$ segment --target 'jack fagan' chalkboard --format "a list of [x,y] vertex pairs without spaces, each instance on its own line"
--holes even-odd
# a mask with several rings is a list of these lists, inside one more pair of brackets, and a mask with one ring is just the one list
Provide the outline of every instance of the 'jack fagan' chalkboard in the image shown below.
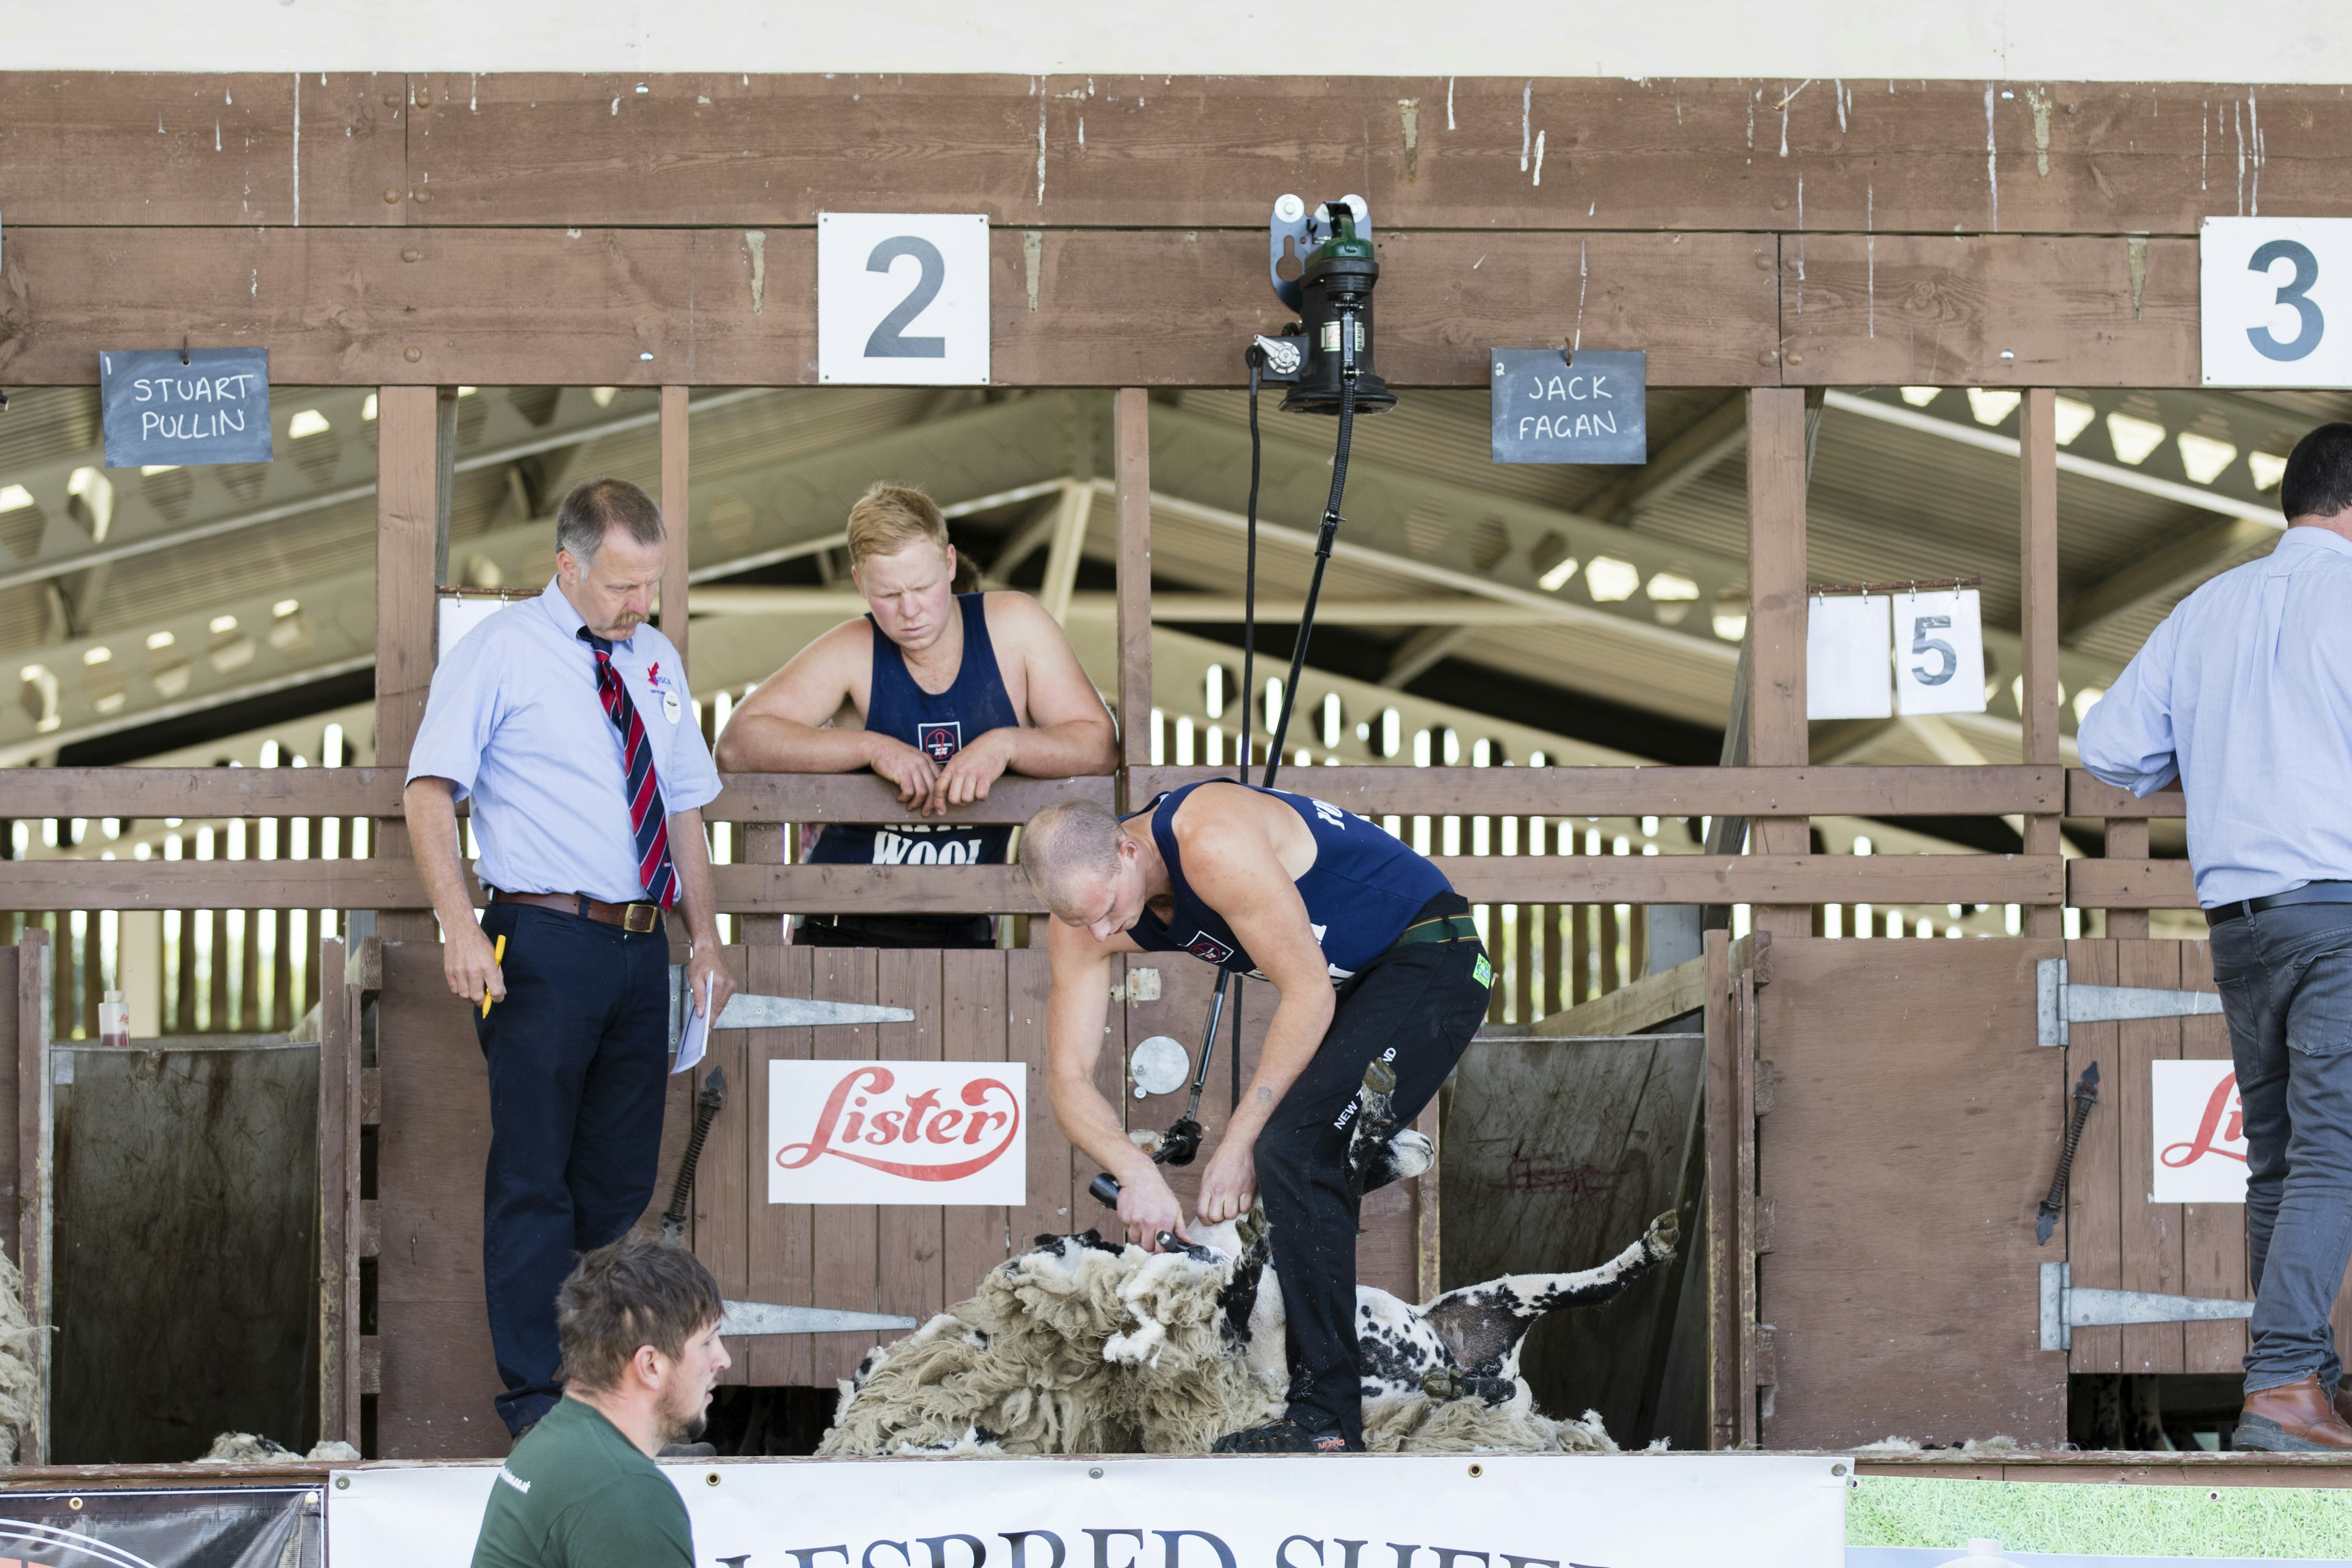
[[267,349],[206,349],[181,350],[105,352],[100,354],[106,461],[109,468],[268,462],[273,458]]
[[1493,460],[1498,463],[1642,464],[1647,461],[1645,414],[1646,355],[1643,351],[1496,350],[1489,351]]

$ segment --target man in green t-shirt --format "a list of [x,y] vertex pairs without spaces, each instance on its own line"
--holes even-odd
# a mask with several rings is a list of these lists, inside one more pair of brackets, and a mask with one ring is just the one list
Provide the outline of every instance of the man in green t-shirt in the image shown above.
[[681,1497],[651,1458],[667,1442],[688,1440],[701,1433],[712,1386],[730,1362],[718,1333],[723,1308],[716,1280],[690,1251],[633,1233],[583,1257],[556,1300],[565,1396],[521,1438],[496,1476],[473,1561],[474,1568],[693,1568],[691,1528]]

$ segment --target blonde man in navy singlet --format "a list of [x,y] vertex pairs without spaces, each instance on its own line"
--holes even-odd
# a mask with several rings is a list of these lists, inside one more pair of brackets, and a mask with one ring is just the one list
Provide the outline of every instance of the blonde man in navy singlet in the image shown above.
[[1290,1386],[1283,1419],[1219,1439],[1219,1452],[1345,1452],[1362,1448],[1354,1271],[1360,1192],[1347,1160],[1366,1070],[1376,1060],[1395,1072],[1391,1114],[1405,1124],[1434,1096],[1485,1017],[1493,973],[1467,905],[1435,866],[1371,822],[1307,795],[1211,781],[1162,795],[1124,823],[1094,803],[1065,802],[1036,814],[1024,831],[1022,865],[1051,911],[1047,1077],[1053,1109],[1064,1133],[1121,1183],[1118,1215],[1128,1239],[1151,1248],[1162,1231],[1184,1237],[1180,1206],[1158,1166],[1129,1140],[1118,1112],[1095,1086],[1115,953],[1177,951],[1273,983],[1280,996],[1252,1084],[1203,1170],[1198,1212],[1210,1224],[1237,1217],[1263,1199],[1286,1311]]
[[[716,750],[719,767],[729,772],[847,773],[867,768],[892,783],[912,815],[935,816],[982,798],[1006,771],[1044,778],[1110,773],[1117,763],[1112,720],[1058,625],[1033,597],[1017,592],[954,593],[958,559],[939,509],[921,490],[877,483],[852,508],[846,531],[853,577],[870,612],[818,637],[736,708]],[[894,826],[831,824],[819,833],[805,857],[811,862],[867,864],[1003,864],[1013,830],[1005,826],[911,823]],[[919,917],[837,914],[803,917],[795,940],[820,944],[880,947],[986,947],[993,942],[988,916]],[[853,710],[863,727],[836,723]]]

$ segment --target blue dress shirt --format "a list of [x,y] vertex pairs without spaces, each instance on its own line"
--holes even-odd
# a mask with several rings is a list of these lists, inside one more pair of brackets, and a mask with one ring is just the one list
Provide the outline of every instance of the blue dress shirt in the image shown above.
[[[466,635],[435,672],[424,721],[412,749],[407,779],[436,775],[456,783],[457,799],[471,797],[480,879],[488,887],[517,892],[583,893],[611,903],[644,900],[624,783],[622,737],[598,697],[593,652],[577,636],[583,620],[552,578],[540,597],[507,606]],[[645,724],[666,809],[672,816],[704,805],[719,793],[720,782],[694,718],[682,661],[667,637],[648,623],[612,645],[612,660]]]
[[2175,607],[2078,728],[2081,764],[2105,782],[2146,795],[2179,778],[2186,796],[2189,854],[2200,903],[2207,907],[2291,890],[2315,880],[2352,879],[2352,542],[2326,529],[2303,525],[2288,529],[2267,558],[2233,568],[2206,583]]

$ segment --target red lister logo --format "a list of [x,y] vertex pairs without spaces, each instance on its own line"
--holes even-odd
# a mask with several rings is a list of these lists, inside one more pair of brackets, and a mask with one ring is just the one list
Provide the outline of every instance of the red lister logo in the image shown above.
[[831,1088],[810,1139],[779,1148],[775,1163],[785,1172],[803,1169],[828,1156],[907,1180],[929,1183],[955,1183],[988,1168],[1019,1140],[1022,1097],[995,1077],[974,1078],[953,1096],[961,1108],[942,1103],[946,1097],[937,1086],[897,1092],[898,1077],[887,1066],[869,1064],[856,1068]]
[[2213,1087],[2192,1140],[2171,1144],[2159,1152],[2163,1165],[2176,1169],[2189,1166],[2209,1154],[2245,1163],[2247,1153],[2221,1145],[2243,1142],[2243,1108],[2238,1103],[2236,1079],[2233,1072],[2222,1077]]

